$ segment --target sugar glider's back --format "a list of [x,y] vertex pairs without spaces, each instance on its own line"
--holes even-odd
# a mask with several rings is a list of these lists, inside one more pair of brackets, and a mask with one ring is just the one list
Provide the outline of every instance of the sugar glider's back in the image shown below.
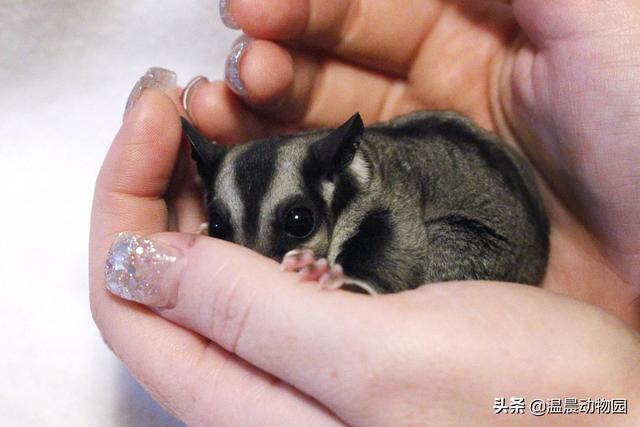
[[[330,253],[328,257],[342,264],[346,274],[375,284],[386,291],[397,291],[429,282],[472,279],[509,281],[536,285],[543,277],[548,257],[549,225],[531,166],[523,157],[489,133],[480,129],[464,117],[452,112],[419,112],[366,128],[359,149],[369,168],[369,184],[354,196],[352,209],[337,219],[337,230],[361,223],[341,248],[334,244],[335,253]],[[363,219],[350,222],[349,216]]]

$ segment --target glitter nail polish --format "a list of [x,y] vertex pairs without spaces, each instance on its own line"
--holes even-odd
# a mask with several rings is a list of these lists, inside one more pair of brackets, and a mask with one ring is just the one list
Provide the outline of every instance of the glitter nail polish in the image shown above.
[[104,271],[107,289],[114,294],[122,298],[152,306],[167,307],[173,299],[173,295],[175,291],[171,285],[175,282],[175,264],[179,257],[179,251],[166,245],[129,233],[122,233],[118,234],[108,253]]
[[181,96],[181,102],[183,107],[187,114],[189,119],[192,121],[191,106],[191,101],[193,96],[201,85],[210,81],[204,76],[197,76],[188,83],[184,89]]
[[225,66],[225,81],[231,90],[238,95],[242,96],[246,95],[246,89],[240,75],[240,62],[244,53],[253,41],[251,37],[244,35],[237,39],[228,56]]
[[124,113],[123,120],[131,110],[145,89],[154,88],[165,90],[176,86],[177,82],[177,75],[172,71],[157,67],[150,67],[147,71],[135,84],[128,98]]
[[220,0],[219,5],[219,9],[220,17],[224,25],[229,28],[236,30],[240,28],[230,13],[230,9],[229,8],[231,0]]

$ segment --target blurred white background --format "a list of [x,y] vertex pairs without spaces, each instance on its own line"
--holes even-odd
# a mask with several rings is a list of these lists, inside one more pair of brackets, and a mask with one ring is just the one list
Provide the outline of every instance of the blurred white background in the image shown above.
[[176,70],[182,85],[199,73],[214,79],[221,78],[226,54],[237,33],[225,28],[219,21],[217,0],[0,0],[0,228],[0,426],[181,426],[152,401],[105,346],[91,318],[88,302],[87,269],[88,228],[93,187],[100,164],[120,124],[126,98],[135,82],[151,65]]

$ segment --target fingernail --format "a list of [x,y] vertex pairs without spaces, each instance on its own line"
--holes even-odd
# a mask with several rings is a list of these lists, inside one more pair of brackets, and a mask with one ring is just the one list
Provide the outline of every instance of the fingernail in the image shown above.
[[318,260],[314,263],[314,264],[315,269],[323,269],[327,267],[328,267],[328,261],[326,258],[322,258]]
[[153,67],[148,69],[146,73],[136,82],[128,98],[125,109],[123,120],[125,119],[145,89],[154,88],[165,90],[177,86],[177,75],[172,71],[157,67]]
[[172,283],[177,283],[176,270],[175,265],[181,255],[179,250],[157,242],[129,233],[119,233],[109,251],[105,265],[105,272],[106,286],[109,291],[122,298],[148,305],[159,307],[167,307],[174,299],[175,287]]
[[342,283],[342,279],[343,271],[341,266],[335,263],[327,273],[323,274],[319,281],[321,288],[326,289],[335,289],[339,287]]
[[240,76],[240,63],[243,55],[253,40],[251,37],[244,35],[237,39],[226,61],[225,68],[225,81],[232,91],[238,95],[243,96],[246,94],[246,88]]
[[208,83],[209,81],[206,77],[202,76],[197,76],[189,82],[182,92],[181,99],[182,104],[184,109],[187,113],[189,119],[192,119],[191,110],[191,101],[194,95],[197,91],[200,86],[204,83]]
[[236,30],[240,28],[230,13],[230,9],[229,8],[231,0],[220,0],[219,5],[219,9],[220,17],[224,25],[231,29]]

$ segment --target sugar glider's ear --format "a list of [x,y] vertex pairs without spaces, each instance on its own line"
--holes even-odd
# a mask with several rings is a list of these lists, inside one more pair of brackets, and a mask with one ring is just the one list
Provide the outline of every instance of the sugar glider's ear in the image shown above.
[[311,149],[313,155],[321,168],[330,176],[342,172],[352,161],[360,144],[362,135],[364,130],[364,124],[358,112],[348,120],[325,137],[312,144]]
[[209,141],[193,126],[183,117],[181,117],[182,125],[184,132],[192,147],[192,157],[196,162],[198,171],[203,180],[207,181],[212,177],[227,149],[223,146],[214,142]]

